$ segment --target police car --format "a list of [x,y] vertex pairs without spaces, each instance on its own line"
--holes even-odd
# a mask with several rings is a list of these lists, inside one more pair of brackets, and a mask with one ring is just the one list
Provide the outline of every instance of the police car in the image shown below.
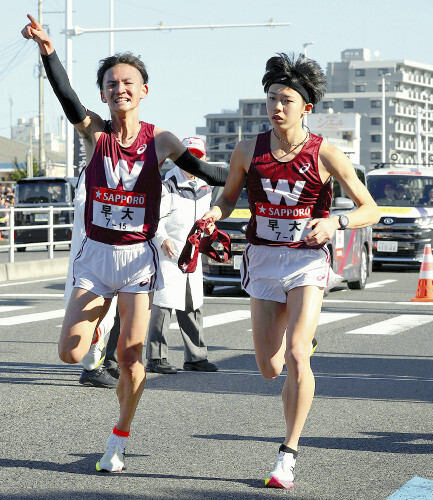
[[368,173],[367,178],[369,190],[381,210],[381,220],[373,226],[373,264],[375,268],[380,268],[384,264],[397,264],[407,266],[419,266],[423,259],[424,247],[426,243],[432,243],[433,235],[433,169],[425,168],[412,168],[409,166],[395,167],[377,168]]

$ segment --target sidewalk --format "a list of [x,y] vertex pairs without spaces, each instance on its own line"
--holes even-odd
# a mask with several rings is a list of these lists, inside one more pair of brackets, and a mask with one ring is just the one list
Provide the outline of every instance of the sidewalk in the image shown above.
[[34,249],[30,249],[25,252],[15,252],[14,256],[15,262],[9,262],[9,251],[0,247],[0,282],[26,279],[30,278],[34,279],[39,278],[62,275],[66,276],[68,268],[69,258],[69,251],[66,246],[55,249],[53,259],[48,259],[48,252],[45,247]]

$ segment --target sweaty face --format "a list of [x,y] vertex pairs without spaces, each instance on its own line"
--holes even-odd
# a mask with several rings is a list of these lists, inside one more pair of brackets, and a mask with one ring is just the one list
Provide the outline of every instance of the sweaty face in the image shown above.
[[143,83],[143,79],[140,72],[134,67],[127,64],[119,64],[106,71],[103,78],[103,87],[101,93],[101,97],[102,101],[107,103],[112,110],[126,111],[130,109],[133,109],[139,105],[140,100],[146,96],[148,91],[147,86]]
[[268,116],[272,125],[284,128],[289,128],[296,124],[302,120],[302,114],[305,110],[305,104],[303,99],[299,93],[291,88],[278,83],[270,85],[267,96],[266,104]]

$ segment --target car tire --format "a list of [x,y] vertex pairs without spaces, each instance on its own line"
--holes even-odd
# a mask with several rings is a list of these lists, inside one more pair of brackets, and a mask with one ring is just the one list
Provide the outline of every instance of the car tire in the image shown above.
[[359,276],[358,280],[349,282],[347,284],[349,289],[364,289],[366,285],[368,276],[368,258],[367,249],[363,246],[361,253],[361,257],[358,272],[358,277]]
[[206,295],[210,295],[212,294],[214,289],[214,285],[212,284],[206,283],[202,286],[204,286],[204,292]]
[[18,247],[17,250],[17,252],[24,252],[26,251],[26,247]]

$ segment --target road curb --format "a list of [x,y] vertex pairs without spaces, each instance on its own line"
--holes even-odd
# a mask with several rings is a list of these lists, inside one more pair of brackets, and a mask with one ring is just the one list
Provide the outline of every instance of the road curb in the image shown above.
[[60,275],[66,275],[68,270],[69,258],[65,257],[66,258],[61,258],[41,260],[27,261],[10,263],[0,264],[0,281],[9,281],[33,278],[39,278]]

